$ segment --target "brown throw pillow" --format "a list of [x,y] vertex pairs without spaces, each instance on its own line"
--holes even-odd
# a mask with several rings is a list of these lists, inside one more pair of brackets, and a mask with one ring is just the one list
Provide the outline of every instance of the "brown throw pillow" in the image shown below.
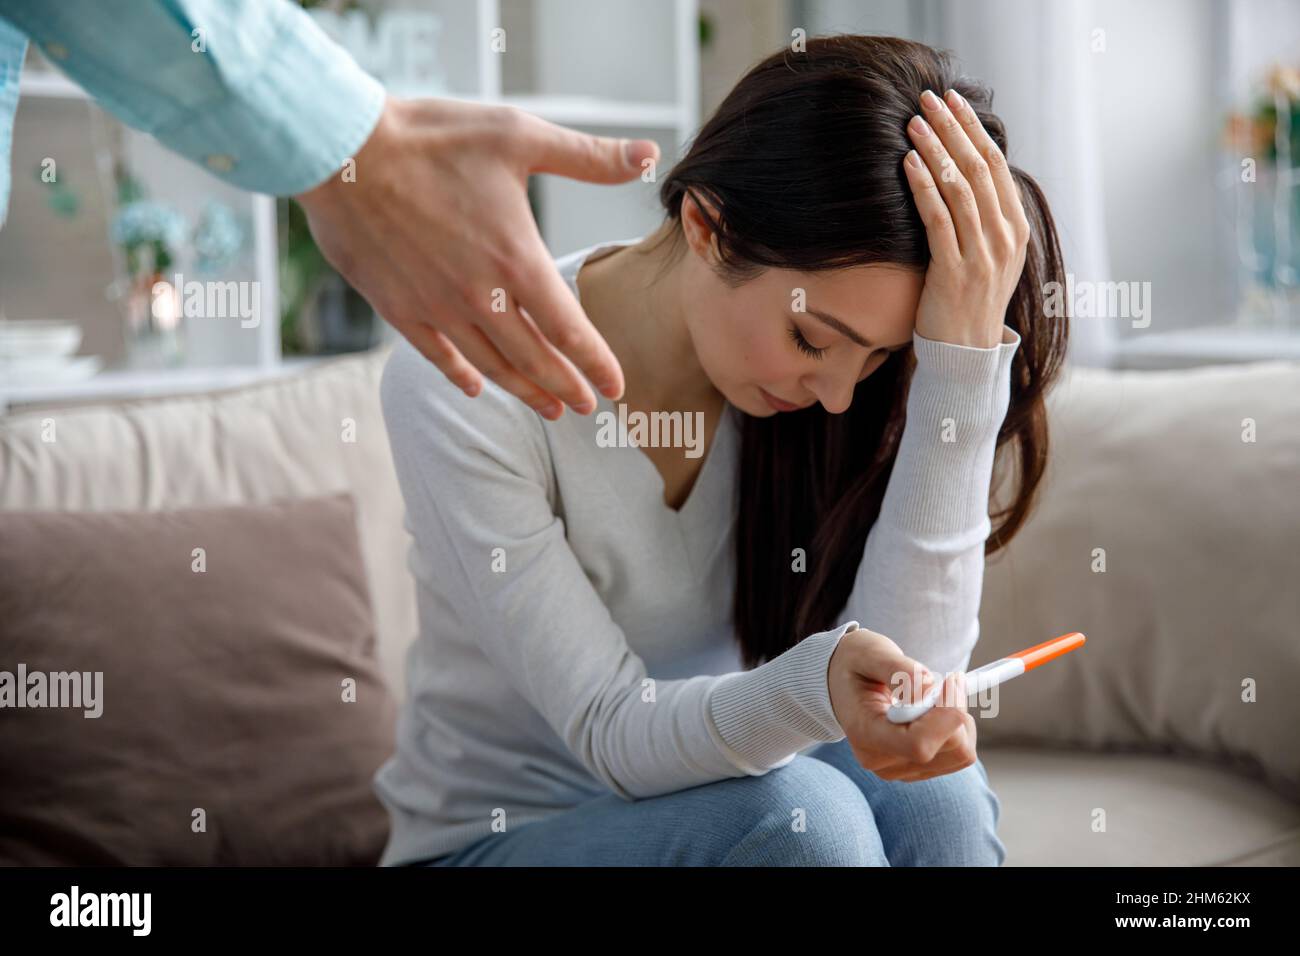
[[27,865],[371,865],[378,860],[387,838],[388,820],[372,789],[372,775],[392,751],[395,708],[374,661],[374,629],[350,495],[260,505],[153,512],[0,512],[0,863]]

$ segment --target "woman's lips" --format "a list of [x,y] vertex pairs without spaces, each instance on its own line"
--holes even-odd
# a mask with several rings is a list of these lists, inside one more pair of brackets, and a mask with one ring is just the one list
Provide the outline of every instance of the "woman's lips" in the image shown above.
[[758,387],[760,392],[772,408],[779,412],[788,412],[800,410],[801,406],[780,400],[766,391],[762,387]]

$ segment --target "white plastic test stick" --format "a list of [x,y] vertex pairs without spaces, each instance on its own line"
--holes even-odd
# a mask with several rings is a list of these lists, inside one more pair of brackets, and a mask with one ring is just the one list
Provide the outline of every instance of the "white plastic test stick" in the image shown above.
[[[1009,680],[1083,645],[1087,638],[1080,632],[1071,632],[1009,656],[994,661],[966,673],[965,677],[968,697]],[[939,681],[927,693],[922,701],[914,703],[893,702],[886,713],[891,722],[900,724],[914,721],[930,710],[940,699],[943,682]]]

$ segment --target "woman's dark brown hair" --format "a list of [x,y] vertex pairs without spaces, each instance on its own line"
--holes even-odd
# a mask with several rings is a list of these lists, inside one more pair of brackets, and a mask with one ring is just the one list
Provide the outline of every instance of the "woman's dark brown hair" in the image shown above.
[[[844,35],[806,40],[806,51],[785,50],[763,60],[743,77],[699,132],[687,153],[660,185],[660,200],[677,227],[668,235],[681,244],[680,208],[687,193],[707,199],[718,212],[699,206],[716,230],[723,277],[735,286],[771,267],[809,272],[875,263],[925,270],[930,258],[927,237],[901,164],[912,144],[905,130],[923,91],[955,89],[967,99],[1005,156],[1006,130],[991,108],[992,91],[957,73],[948,53],[896,37]],[[741,456],[734,621],[746,666],[755,666],[778,655],[808,635],[839,624],[898,452],[915,358],[909,348],[892,354],[857,387],[849,410],[829,415],[821,405],[765,418],[745,416]],[[1032,177],[1011,167],[1032,231],[1026,263],[1004,319],[1023,339],[1012,362],[1010,405],[997,440],[999,461],[1010,443],[1019,483],[1011,503],[993,514],[986,556],[1005,546],[1025,523],[1045,469],[1049,445],[1044,398],[1064,359],[1067,331],[1063,320],[1045,318],[1038,305],[1045,282],[1065,280],[1059,242],[1044,196]],[[798,547],[808,554],[807,573],[791,573],[791,554]]]

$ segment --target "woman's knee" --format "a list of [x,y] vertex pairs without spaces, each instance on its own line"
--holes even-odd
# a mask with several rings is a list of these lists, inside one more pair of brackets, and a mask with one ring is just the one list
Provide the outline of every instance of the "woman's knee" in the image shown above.
[[735,780],[737,795],[732,818],[736,826],[736,838],[721,865],[836,866],[889,866],[870,804],[856,785],[840,771],[824,762],[800,754],[791,763],[762,775]]
[[997,834],[1001,803],[990,786],[982,762],[978,762],[962,770],[916,783],[896,784],[877,804],[875,813],[892,847],[891,861],[894,866],[1001,866],[1006,859],[1006,850]]

